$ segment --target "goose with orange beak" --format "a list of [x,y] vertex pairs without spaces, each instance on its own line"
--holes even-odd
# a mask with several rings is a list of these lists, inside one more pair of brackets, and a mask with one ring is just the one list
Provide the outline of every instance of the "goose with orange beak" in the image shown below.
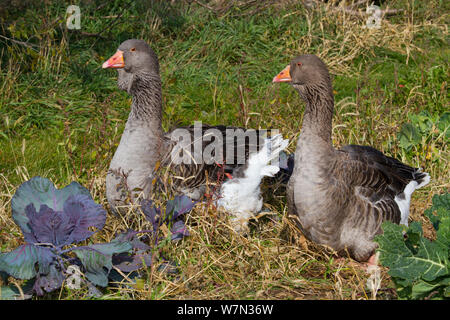
[[[279,135],[264,139],[265,130],[253,130],[256,135],[255,140],[247,138],[243,144],[232,139],[231,145],[218,146],[222,152],[202,154],[205,148],[212,149],[208,143],[214,132],[214,139],[227,143],[226,135],[229,130],[233,132],[246,129],[222,125],[214,126],[200,124],[200,140],[197,134],[195,125],[175,129],[165,133],[162,128],[162,92],[158,58],[152,49],[142,40],[130,39],[121,44],[115,54],[101,65],[105,69],[116,69],[118,73],[118,87],[128,92],[132,97],[131,110],[118,147],[111,162],[106,179],[106,195],[111,208],[115,211],[122,207],[126,213],[129,208],[125,205],[149,199],[158,191],[175,194],[184,194],[196,200],[203,196],[207,180],[216,178],[224,174],[230,178],[221,184],[217,205],[236,217],[235,230],[244,229],[249,218],[262,209],[262,201],[260,183],[263,177],[276,174],[280,167],[270,164],[282,149],[287,147],[288,142]],[[189,163],[174,161],[172,156],[182,152],[191,155]],[[200,141],[199,151],[194,143],[183,146],[186,141]],[[192,148],[194,152],[201,151],[202,158],[192,157]],[[241,147],[243,152],[235,152],[234,147]],[[180,138],[178,133],[182,133],[182,143],[178,144]],[[171,140],[174,136],[178,141]],[[178,134],[172,136],[173,131]]]
[[287,187],[288,213],[296,216],[296,222],[303,234],[312,241],[330,246],[340,254],[349,255],[358,261],[368,261],[370,265],[375,263],[375,252],[377,245],[373,240],[376,235],[382,232],[381,225],[385,220],[407,225],[411,195],[413,191],[426,185],[430,180],[429,175],[418,168],[411,167],[369,146],[348,145],[336,150],[332,144],[332,119],[334,108],[334,98],[331,80],[328,69],[324,62],[315,55],[306,54],[294,58],[289,65],[273,78],[273,83],[286,82],[293,86],[305,103],[302,126],[295,153],[294,168]]

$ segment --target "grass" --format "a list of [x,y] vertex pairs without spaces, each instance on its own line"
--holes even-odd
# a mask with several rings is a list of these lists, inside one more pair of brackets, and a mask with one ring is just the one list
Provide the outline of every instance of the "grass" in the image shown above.
[[[440,117],[448,108],[448,2],[435,0],[424,5],[421,1],[407,0],[389,1],[389,8],[403,8],[404,12],[387,18],[380,29],[367,29],[363,20],[330,9],[330,3],[307,11],[300,1],[284,1],[261,8],[245,6],[245,1],[235,1],[234,6],[224,11],[227,1],[209,1],[210,9],[188,1],[108,1],[47,1],[41,6],[30,0],[7,7],[0,5],[0,111],[0,243],[2,252],[14,248],[23,241],[18,228],[11,219],[10,200],[19,184],[35,175],[47,176],[60,188],[76,179],[90,190],[96,201],[106,206],[104,180],[108,166],[119,140],[129,111],[130,97],[116,88],[116,73],[101,69],[101,63],[114,53],[120,43],[129,38],[142,38],[149,42],[160,58],[164,100],[163,125],[165,129],[199,120],[205,123],[242,125],[255,128],[276,128],[292,141],[288,149],[293,153],[302,120],[303,104],[290,86],[271,85],[271,79],[298,53],[315,53],[325,60],[332,72],[336,103],[333,127],[333,141],[336,147],[351,143],[370,145],[413,166],[420,166],[433,177],[431,183],[413,194],[411,218],[427,224],[422,212],[431,204],[431,196],[449,189],[448,142],[443,135],[425,142],[409,151],[398,146],[397,134],[410,115],[425,110]],[[104,299],[390,299],[397,296],[385,269],[382,273],[382,286],[374,298],[365,285],[368,276],[349,259],[336,260],[328,249],[310,242],[294,231],[286,217],[285,197],[281,189],[266,183],[265,207],[271,213],[251,223],[251,233],[245,238],[232,232],[226,216],[208,207],[198,206],[188,218],[191,236],[176,244],[168,244],[163,248],[166,255],[179,263],[180,275],[174,276],[159,272],[157,264],[146,270],[140,283],[129,286],[110,286],[105,291]],[[121,219],[109,215],[106,226],[96,240],[109,239],[126,225],[137,225],[139,217],[132,216]],[[65,26],[65,10],[69,4],[79,4],[82,13],[81,30],[70,31]],[[63,290],[46,298],[57,299],[87,299],[87,292]],[[424,152],[429,143],[437,150],[428,158]]]

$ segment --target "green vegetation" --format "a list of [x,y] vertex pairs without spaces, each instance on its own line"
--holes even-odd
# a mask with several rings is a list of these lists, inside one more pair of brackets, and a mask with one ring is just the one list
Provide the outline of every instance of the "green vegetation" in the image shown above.
[[383,226],[384,234],[377,236],[376,240],[379,244],[380,258],[383,265],[389,267],[389,273],[396,285],[399,297],[405,299],[421,299],[426,298],[441,299],[450,297],[450,214],[450,193],[435,195],[433,199],[433,206],[424,212],[431,221],[436,233],[436,238],[433,242],[423,236],[423,232],[421,224],[415,221],[407,228],[405,236],[402,234],[404,227],[386,221]]
[[[405,10],[384,18],[381,29],[366,29],[364,20],[332,9],[332,2],[306,10],[301,1],[289,0],[246,6],[246,1],[116,1],[94,0],[62,1],[5,0],[0,5],[0,247],[3,253],[23,244],[20,231],[11,218],[11,199],[20,184],[36,175],[49,178],[58,188],[76,180],[88,189],[96,202],[106,207],[104,184],[107,168],[118,143],[129,111],[130,97],[116,87],[116,72],[102,69],[101,64],[114,53],[121,42],[129,38],[139,38],[147,40],[160,58],[164,108],[163,128],[191,124],[197,120],[212,124],[230,124],[256,128],[276,128],[292,141],[288,149],[293,152],[302,120],[303,104],[290,86],[272,85],[272,79],[296,54],[316,53],[327,63],[333,76],[336,103],[332,141],[338,146],[352,143],[370,145],[413,166],[421,167],[432,176],[430,184],[412,194],[411,219],[423,224],[423,236],[432,239],[437,235],[423,211],[431,204],[433,195],[444,193],[449,188],[448,109],[449,50],[448,45],[448,1],[392,0],[388,7]],[[252,223],[251,233],[245,238],[229,231],[226,217],[208,207],[196,207],[186,221],[192,235],[180,242],[167,244],[165,254],[180,263],[181,277],[159,273],[157,264],[132,288],[108,287],[103,298],[118,299],[222,298],[237,299],[254,299],[328,298],[343,299],[371,298],[364,284],[366,275],[353,267],[350,261],[335,261],[329,250],[306,240],[291,228],[286,218],[285,197],[280,186],[267,185],[266,207],[271,213]],[[147,223],[133,215],[121,218],[108,215],[105,227],[92,241],[98,242],[111,241],[115,233]],[[81,30],[66,29],[66,8],[72,4],[79,5],[81,12]],[[391,277],[384,270],[377,298],[388,299],[397,297]],[[51,297],[63,299],[85,299],[88,292],[64,290]]]

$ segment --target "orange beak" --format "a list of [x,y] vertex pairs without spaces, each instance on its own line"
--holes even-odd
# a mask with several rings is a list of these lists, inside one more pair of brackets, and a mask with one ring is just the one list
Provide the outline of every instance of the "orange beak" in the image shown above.
[[290,65],[288,65],[277,75],[274,77],[272,82],[274,83],[281,82],[291,82],[292,80],[290,74]]
[[121,50],[117,50],[117,51],[115,54],[102,64],[102,68],[123,68],[125,65],[123,57],[123,53]]

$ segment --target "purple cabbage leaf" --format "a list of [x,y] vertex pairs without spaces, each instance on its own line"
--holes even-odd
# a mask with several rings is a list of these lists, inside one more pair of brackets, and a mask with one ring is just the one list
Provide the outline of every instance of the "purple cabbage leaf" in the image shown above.
[[179,221],[174,222],[171,228],[171,240],[173,241],[177,241],[187,236],[189,236],[189,232],[186,226],[182,220],[177,220]]
[[24,208],[28,222],[25,229],[21,226],[26,243],[45,243],[60,247],[85,240],[93,235],[94,231],[89,230],[90,227],[94,227],[99,230],[103,228],[106,218],[106,212],[101,205],[96,204],[90,196],[80,194],[69,196],[64,203],[61,211],[56,211],[44,204],[40,205],[40,210],[36,211],[33,202]]
[[57,190],[53,183],[48,179],[38,176],[36,176],[25,182],[17,189],[11,201],[12,213],[13,219],[22,230],[29,232],[27,224],[28,220],[25,209],[31,202],[38,211],[41,205],[45,205],[50,208],[56,211],[63,211],[63,206],[68,197],[78,194],[83,194],[90,197],[90,193],[87,189],[76,182],[73,182],[64,188]]
[[[56,260],[57,256],[50,248],[27,243],[27,244],[22,245],[10,252],[6,253],[0,253],[0,270],[16,278],[25,280],[30,279],[36,276],[37,272],[44,274],[48,273],[50,270],[50,265]],[[36,270],[35,265],[39,266],[38,270]]]
[[135,271],[143,267],[151,266],[152,262],[152,256],[151,247],[146,244],[140,240],[137,236],[138,233],[142,233],[132,230],[128,230],[128,231],[117,236],[116,239],[118,241],[128,241],[132,245],[133,253],[132,255],[127,252],[118,254],[113,256],[113,265],[123,272],[127,273]]
[[36,278],[33,284],[33,290],[38,296],[42,296],[46,292],[51,292],[61,287],[66,277],[62,269],[60,264],[56,263],[49,264],[49,269],[47,273],[37,273]]
[[146,218],[151,222],[153,229],[154,232],[158,232],[157,231],[162,223],[161,218],[161,208],[157,207],[153,205],[153,201],[149,200],[144,200],[141,206],[143,212]]
[[88,280],[94,284],[99,286],[106,287],[108,283],[108,275],[113,266],[112,258],[114,254],[118,254],[128,252],[133,248],[129,241],[121,241],[113,240],[109,243],[90,244],[91,245],[74,248],[71,251],[75,253],[80,260],[85,269],[85,274]]
[[172,234],[170,239],[175,241],[189,235],[187,228],[181,218],[185,214],[191,210],[195,206],[196,202],[191,200],[190,198],[184,195],[179,196],[175,196],[174,199],[167,201],[165,210],[160,207],[156,207],[150,199],[143,202],[141,207],[144,214],[148,220],[152,223],[154,235],[156,239],[155,243],[157,243],[161,240],[158,236],[158,232],[162,224],[167,224],[170,228]]
[[181,196],[175,196],[173,200],[168,200],[166,206],[166,219],[174,221],[175,220],[182,215],[188,212],[195,206],[196,202],[194,202],[188,197],[183,195]]
[[[25,243],[10,252],[0,253],[0,274],[3,279],[5,274],[25,280],[25,284],[22,288],[24,295],[19,296],[13,286],[9,285],[0,288],[0,299],[9,299],[28,298],[35,294],[42,296],[47,292],[51,292],[61,287],[69,274],[65,270],[70,265],[78,265],[86,277],[83,282],[96,297],[102,294],[94,286],[107,287],[109,279],[114,279],[120,272],[137,274],[138,269],[151,265],[154,258],[158,256],[157,244],[159,240],[160,226],[165,223],[171,232],[167,240],[177,241],[190,234],[187,229],[182,217],[194,207],[195,202],[185,196],[178,196],[167,202],[165,208],[156,207],[150,200],[141,205],[143,212],[152,225],[154,230],[135,231],[129,230],[118,235],[110,243],[99,243],[76,246],[80,242],[85,241],[105,226],[106,212],[101,205],[95,203],[87,189],[75,181],[61,189],[57,189],[50,180],[40,177],[34,177],[20,185],[11,201],[13,219],[23,232]],[[150,238],[156,241],[150,241],[155,247],[145,244]],[[139,233],[149,234],[138,238]]]
[[[106,219],[106,212],[101,205],[95,203],[87,189],[75,182],[62,189],[58,190],[49,180],[41,177],[34,177],[20,186],[12,200],[12,213],[14,221],[21,228],[26,243],[9,252],[0,253],[0,273],[4,273],[19,279],[29,280],[31,284],[31,291],[26,292],[27,296],[34,293],[41,296],[46,292],[50,292],[61,287],[66,277],[66,267],[70,264],[76,264],[82,267],[88,280],[97,285],[106,286],[108,280],[107,276],[113,265],[112,258],[117,254],[131,253],[137,241],[124,237],[114,240],[110,243],[92,244],[76,247],[75,244],[88,239],[96,232],[104,227]],[[9,285],[1,288],[9,292],[8,297],[14,297],[14,291],[9,290]],[[75,258],[67,255],[71,251],[75,252]],[[5,298],[2,293],[0,298]],[[90,283],[86,281],[89,288]]]

